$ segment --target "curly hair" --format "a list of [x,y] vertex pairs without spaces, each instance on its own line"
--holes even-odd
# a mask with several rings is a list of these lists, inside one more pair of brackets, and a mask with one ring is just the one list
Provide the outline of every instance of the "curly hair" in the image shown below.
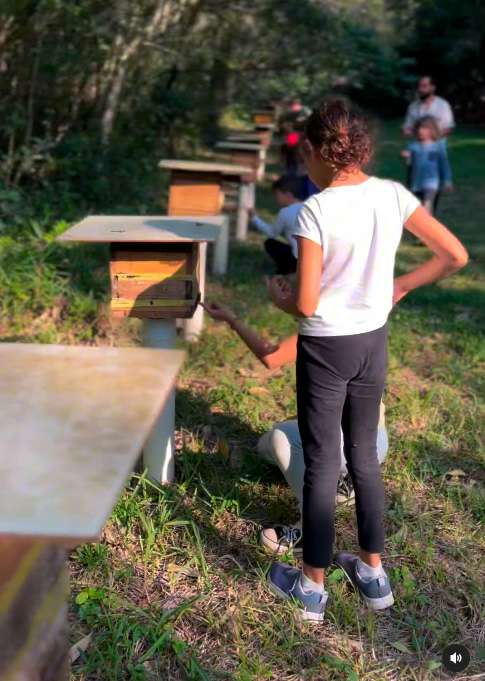
[[312,113],[307,120],[305,130],[306,136],[314,149],[320,150],[323,159],[336,168],[341,169],[347,167],[361,167],[369,161],[373,151],[373,142],[368,119],[344,99],[326,99]]

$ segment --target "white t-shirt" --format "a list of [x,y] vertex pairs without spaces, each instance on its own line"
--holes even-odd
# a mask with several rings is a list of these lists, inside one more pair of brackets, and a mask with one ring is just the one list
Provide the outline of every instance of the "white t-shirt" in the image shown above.
[[403,128],[408,129],[413,128],[414,124],[421,118],[425,116],[433,116],[436,120],[441,131],[455,127],[453,112],[449,103],[444,99],[435,95],[430,102],[423,102],[418,99],[411,103],[408,108]]
[[323,247],[323,268],[321,280],[320,299],[314,315],[300,320],[300,334],[312,336],[329,336],[354,335],[379,329],[386,323],[392,304],[395,256],[402,234],[403,225],[420,204],[417,198],[398,182],[371,177],[361,184],[332,187],[312,196],[304,203],[297,219],[294,235],[308,238]]
[[268,223],[256,216],[252,220],[253,226],[271,238],[275,238],[282,235],[286,238],[290,245],[294,257],[297,258],[297,242],[293,235],[296,224],[296,220],[303,204],[300,201],[289,205],[281,209],[274,224]]

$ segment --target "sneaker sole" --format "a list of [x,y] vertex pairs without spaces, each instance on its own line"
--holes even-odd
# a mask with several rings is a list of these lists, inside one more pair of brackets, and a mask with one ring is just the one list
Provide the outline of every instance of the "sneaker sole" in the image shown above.
[[[324,621],[324,613],[314,613],[306,611],[299,607],[297,607],[297,617],[302,621],[309,622],[320,622]],[[287,601],[294,600],[283,591],[277,586],[268,578],[267,580],[268,586],[271,592],[275,595]]]
[[390,607],[394,604],[394,599],[392,591],[386,596],[379,598],[375,598],[373,599],[366,596],[361,591],[356,585],[347,571],[341,564],[337,563],[335,564],[343,571],[345,576],[354,589],[359,595],[365,603],[370,610],[377,611],[386,609]]

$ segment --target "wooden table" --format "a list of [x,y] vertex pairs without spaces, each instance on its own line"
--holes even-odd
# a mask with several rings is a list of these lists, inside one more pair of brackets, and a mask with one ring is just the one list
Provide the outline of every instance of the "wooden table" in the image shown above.
[[194,215],[214,215],[222,212],[225,198],[224,186],[226,182],[234,182],[238,189],[236,239],[245,240],[247,233],[249,209],[254,207],[255,200],[254,171],[250,166],[218,162],[210,162],[188,161],[173,159],[164,159],[159,163],[159,167],[170,171],[170,178],[168,214],[177,216]]
[[152,428],[172,391],[183,360],[184,352],[128,348],[124,349],[20,344],[0,344],[0,471],[3,480],[0,501],[0,679],[20,681],[68,681],[66,620],[68,585],[65,561],[68,550],[79,544],[97,539]]

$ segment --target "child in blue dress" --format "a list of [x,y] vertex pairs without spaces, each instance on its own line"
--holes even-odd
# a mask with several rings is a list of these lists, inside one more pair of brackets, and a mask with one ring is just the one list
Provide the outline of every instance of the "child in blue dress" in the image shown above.
[[449,191],[453,190],[451,169],[449,164],[445,139],[441,138],[439,128],[435,118],[431,116],[425,116],[417,121],[414,130],[415,138],[401,154],[410,165],[409,182],[411,190],[431,214],[435,214],[439,197],[441,190]]

